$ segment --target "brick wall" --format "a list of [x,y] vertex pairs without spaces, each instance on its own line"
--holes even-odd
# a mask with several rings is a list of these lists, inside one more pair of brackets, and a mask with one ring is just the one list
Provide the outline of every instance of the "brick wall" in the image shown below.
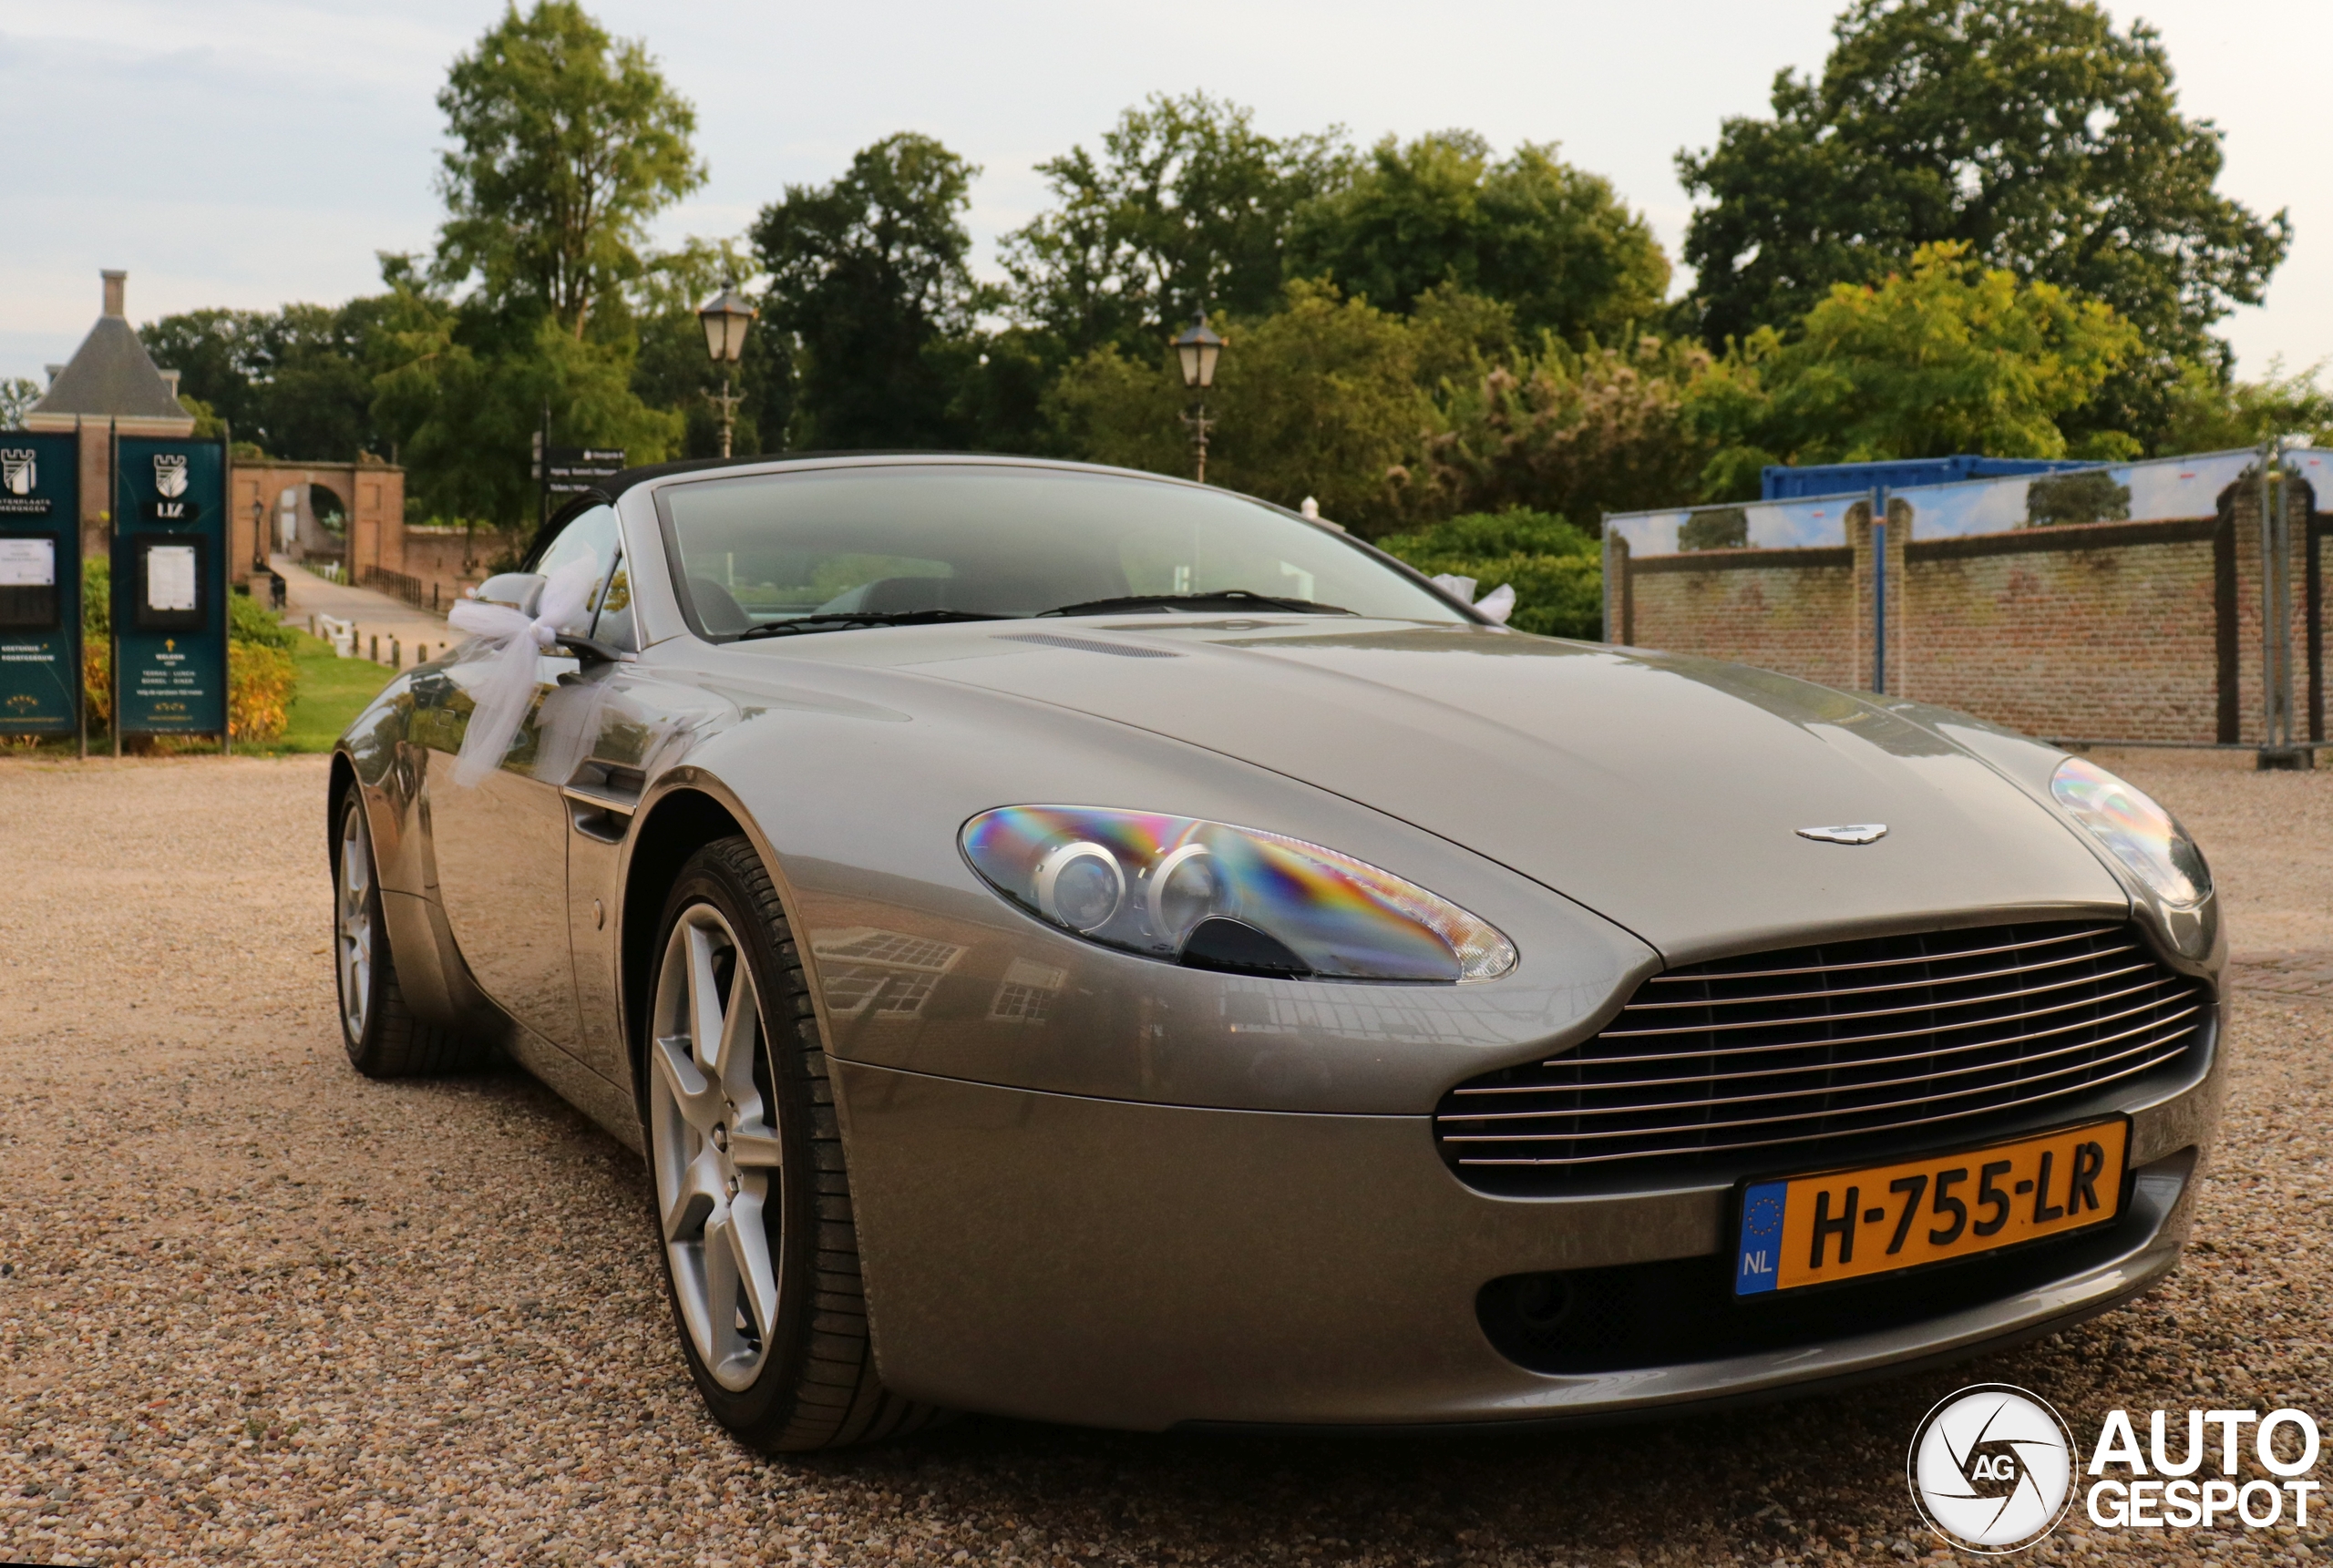
[[[2264,735],[2261,538],[2257,485],[2246,479],[2229,487],[2215,518],[2056,527],[1967,538],[1907,541],[1909,508],[1893,503],[1886,534],[1887,692],[1966,711],[2046,738],[2257,743]],[[1846,548],[1817,550],[1723,550],[1633,560],[1617,540],[1613,559],[1622,641],[1752,663],[1831,685],[1866,689],[1874,682],[1874,532],[1866,507],[1849,514]],[[2333,529],[2306,485],[2289,484],[2291,644],[2298,735],[2323,738],[2321,531]]]
[[1853,548],[1709,550],[1629,562],[1625,542],[1615,539],[1615,565],[1622,572],[1620,641],[1630,644],[1686,651],[1781,671],[1825,684],[1852,687],[1863,684],[1856,601],[1859,571]]
[[1971,712],[2026,732],[2062,737],[2210,741],[2217,735],[2218,681],[2215,579],[2215,521],[2090,525],[2028,529],[2014,534],[1913,542],[1903,577],[1902,645],[1889,684],[1892,692]]
[[492,563],[510,548],[510,541],[490,530],[479,529],[467,541],[460,532],[443,533],[408,528],[403,534],[403,572],[418,582],[426,604],[434,587],[437,605],[441,610],[460,595],[463,589],[477,585],[490,573]]

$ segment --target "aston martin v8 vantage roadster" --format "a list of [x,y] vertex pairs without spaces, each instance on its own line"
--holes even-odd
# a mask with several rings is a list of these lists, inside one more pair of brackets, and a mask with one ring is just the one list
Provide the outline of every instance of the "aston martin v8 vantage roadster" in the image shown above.
[[1712,661],[1518,633],[1332,526],[1212,487],[1110,469],[1007,458],[864,456],[635,469],[553,518],[525,563],[457,612],[471,641],[397,677],[339,743],[329,785],[341,1011],[351,1061],[372,1076],[444,1071],[505,1051],[644,1157],[679,1350],[716,1419],[753,1443],[795,1449],[872,1440],[958,1409],[1115,1427],[1451,1425],[1581,1420],[1803,1391],[1973,1354],[2115,1307],[2174,1266],[2222,1098],[2224,944],[2206,864],[2162,807],[2094,763],[1953,712]]

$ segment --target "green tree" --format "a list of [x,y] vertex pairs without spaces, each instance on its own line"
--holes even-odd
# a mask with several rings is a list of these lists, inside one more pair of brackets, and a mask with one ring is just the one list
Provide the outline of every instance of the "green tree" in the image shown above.
[[2189,365],[2174,392],[2164,450],[2182,454],[2254,446],[2270,435],[2301,435],[2317,446],[2333,445],[2333,396],[2319,384],[2322,364],[2287,374],[2280,359],[2272,359],[2266,375],[2256,381],[2230,381],[2200,365]]
[[1524,144],[1506,159],[1493,161],[1486,141],[1470,131],[1444,131],[1402,145],[1387,137],[1350,181],[1300,211],[1290,243],[1290,270],[1298,276],[1322,276],[1382,307],[1406,312],[1428,291],[1444,283],[1510,304],[1517,329],[1529,337],[1544,332],[1578,343],[1593,335],[1610,342],[1660,313],[1670,278],[1670,264],[1642,217],[1627,210],[1607,180],[1560,162],[1552,145]]
[[208,309],[165,317],[139,328],[139,334],[158,364],[180,370],[181,392],[230,423],[237,439],[281,457],[345,462],[363,451],[385,457],[389,444],[372,421],[371,337],[387,303],[384,297],[368,295],[335,307],[294,303],[272,312]]
[[[2137,329],[2099,301],[2079,299],[2048,282],[2021,283],[2009,269],[1977,266],[1965,245],[1941,242],[1916,251],[1907,274],[1892,275],[1877,287],[1841,284],[1804,316],[1792,338],[1762,327],[1690,388],[1684,407],[1687,427],[1717,449],[1703,472],[1703,492],[1711,499],[1742,499],[1757,494],[1759,468],[1775,461],[1803,464],[1935,456],[1967,451],[2001,456],[2062,457],[2071,448],[2059,421],[2082,406],[2142,345]],[[2110,458],[2136,455],[2131,440],[2093,437],[2079,455]]]
[[1712,447],[1684,418],[1685,399],[1711,366],[1711,355],[1695,344],[1646,336],[1624,347],[1574,350],[1556,342],[1536,356],[1485,354],[1473,377],[1444,387],[1437,414],[1415,457],[1393,473],[1405,514],[1417,518],[1520,507],[1596,520],[1603,512],[1671,505],[1693,494]]
[[267,313],[208,307],[141,324],[137,333],[156,365],[179,371],[180,394],[197,398],[236,426],[239,436],[254,440],[249,431],[259,423],[254,385],[267,372],[261,343]]
[[596,306],[613,300],[641,272],[646,225],[655,214],[701,184],[705,175],[692,149],[695,111],[667,86],[642,41],[615,41],[573,0],[540,0],[522,16],[513,3],[471,52],[457,58],[437,99],[455,145],[442,155],[438,188],[449,215],[440,232],[434,273],[438,283],[456,288],[475,278],[490,302],[532,302],[580,341]]
[[2144,333],[2150,354],[2133,360],[2079,422],[2087,429],[2122,428],[2150,446],[2160,444],[2183,359],[2225,372],[2226,352],[2206,331],[2236,302],[2256,302],[2289,246],[2292,228],[2283,210],[2265,220],[2214,189],[2223,163],[2219,129],[2178,113],[2170,62],[2156,32],[2141,22],[2122,32],[2089,0],[1855,0],[1835,24],[1835,44],[1818,78],[1777,75],[1771,118],[1728,118],[1714,148],[1677,157],[1686,188],[1709,200],[1690,221],[1682,259],[1697,272],[1695,303],[1711,345],[1800,319],[1837,282],[1874,282],[1933,241],[1962,241],[1978,261],[2105,302]]
[[1596,538],[1560,517],[1524,507],[1463,514],[1431,527],[1380,538],[1378,546],[1426,574],[1474,578],[1477,600],[1502,586],[1514,587],[1517,600],[1507,623],[1519,630],[1547,635],[1588,639],[1601,636],[1601,561]]
[[1038,166],[1058,205],[1004,240],[1002,250],[1020,317],[1055,337],[1071,356],[1112,343],[1140,360],[1202,308],[1250,319],[1276,309],[1283,277],[1283,252],[1293,215],[1302,204],[1341,182],[1351,161],[1341,128],[1278,140],[1254,129],[1250,109],[1195,93],[1180,98],[1157,95],[1122,114],[1094,152],[1082,146]]
[[[696,309],[725,285],[748,286],[759,266],[739,241],[690,240],[677,251],[651,258],[631,294],[640,348],[632,378],[632,390],[650,406],[680,413],[686,424],[676,455],[692,458],[719,456],[720,410],[712,399],[723,384],[723,370],[710,360]],[[782,449],[791,410],[792,374],[785,336],[764,321],[755,323],[746,337],[745,357],[732,374],[733,390],[742,398],[735,414],[732,451],[740,456]]]
[[969,270],[970,237],[962,221],[976,169],[930,137],[901,132],[858,152],[847,172],[826,187],[787,186],[783,199],[765,208],[751,234],[762,268],[770,275],[764,324],[790,338],[797,384],[793,446],[817,448],[960,446],[961,421],[952,408],[967,365],[981,352],[971,345],[975,315],[997,302]]
[[481,299],[453,302],[424,285],[407,259],[391,257],[384,267],[393,292],[374,341],[375,418],[400,444],[411,498],[424,516],[479,520],[504,528],[529,529],[536,521],[539,492],[529,471],[530,443],[547,411],[555,444],[623,448],[634,465],[667,458],[684,434],[682,415],[647,406],[631,388],[635,353],[631,342],[579,341],[548,311],[513,321],[495,314]]
[[337,307],[288,304],[263,324],[261,338],[265,374],[256,391],[253,425],[248,430],[238,421],[237,437],[255,440],[275,455],[291,458],[349,461],[363,452],[386,457],[389,445],[371,419],[373,388],[368,346],[390,302],[383,296],[362,296]]
[[[1257,322],[1218,326],[1229,340],[1206,405],[1217,425],[1208,451],[1208,480],[1292,507],[1310,495],[1326,515],[1362,534],[1382,531],[1398,519],[1385,476],[1407,452],[1433,413],[1418,377],[1427,355],[1449,351],[1428,341],[1429,330],[1360,300],[1344,300],[1332,285],[1298,282],[1287,285],[1285,308]],[[1181,418],[1188,396],[1163,343],[1146,362],[1107,344],[1072,364],[1048,395],[1046,406],[1060,447],[1095,461],[1187,475],[1193,461]]]

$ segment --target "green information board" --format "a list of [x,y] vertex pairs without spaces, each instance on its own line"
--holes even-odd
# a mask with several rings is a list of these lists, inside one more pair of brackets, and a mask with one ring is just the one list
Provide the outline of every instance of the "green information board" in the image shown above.
[[126,733],[213,733],[224,736],[227,729],[228,550],[225,447],[221,440],[120,437],[116,441],[112,584],[117,743]]
[[0,432],[0,734],[70,735],[79,733],[81,610],[77,434]]

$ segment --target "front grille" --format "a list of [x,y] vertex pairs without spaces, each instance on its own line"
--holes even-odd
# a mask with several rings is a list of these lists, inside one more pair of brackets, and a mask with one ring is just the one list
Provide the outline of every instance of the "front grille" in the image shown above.
[[1437,1145],[1462,1180],[1491,1189],[1544,1186],[1552,1179],[1744,1163],[1764,1166],[1853,1153],[1877,1134],[1917,1129],[1946,1139],[1977,1134],[1988,1120],[2022,1119],[2109,1083],[2175,1063],[2193,1048],[2207,1013],[2203,987],[2160,964],[2127,927],[2081,922],[1990,927],[1834,943],[1688,966],[1650,978],[1606,1030],[1559,1057],[1479,1076],[1446,1093],[1434,1117]]

